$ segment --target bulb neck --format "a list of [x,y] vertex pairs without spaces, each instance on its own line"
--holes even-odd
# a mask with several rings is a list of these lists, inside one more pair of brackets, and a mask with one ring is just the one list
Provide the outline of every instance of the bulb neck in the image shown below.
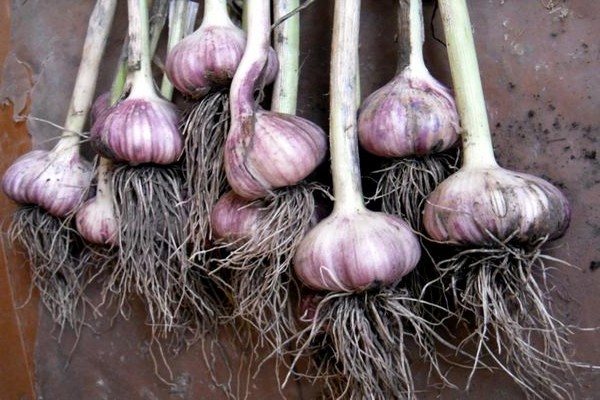
[[233,120],[254,114],[255,108],[254,91],[259,87],[263,69],[265,68],[267,62],[268,52],[270,45],[270,2],[267,0],[254,0],[248,2],[248,24],[249,28],[247,38],[246,47],[243,55],[232,81],[230,91],[230,113]]
[[213,26],[217,25],[220,26],[228,26],[233,25],[228,13],[227,4],[227,0],[205,0],[204,5],[204,11],[202,23],[202,26],[210,25]]
[[154,91],[154,83],[152,75],[149,30],[149,21],[147,0],[128,0],[129,44],[128,66],[131,89],[130,97],[142,97],[149,91]]

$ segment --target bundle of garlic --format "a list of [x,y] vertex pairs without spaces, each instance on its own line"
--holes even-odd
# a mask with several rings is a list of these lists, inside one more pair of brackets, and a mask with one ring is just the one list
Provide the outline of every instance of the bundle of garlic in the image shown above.
[[561,385],[559,376],[571,368],[566,349],[568,328],[554,316],[547,297],[545,256],[540,248],[547,242],[562,235],[569,224],[570,214],[569,202],[557,187],[538,177],[501,168],[494,157],[491,138],[467,6],[465,0],[441,0],[439,4],[462,127],[463,160],[461,169],[445,180],[428,197],[424,211],[423,224],[431,239],[454,246],[456,251],[453,257],[438,264],[447,285],[447,292],[453,297],[458,313],[467,319],[472,318],[473,333],[470,337],[475,341],[476,351],[471,378],[486,353],[521,386],[528,396],[539,398],[571,398],[568,388]]
[[414,398],[416,394],[409,358],[409,341],[431,364],[434,371],[439,365],[432,347],[432,336],[436,335],[433,325],[413,311],[420,301],[403,287],[403,280],[417,266],[421,253],[419,241],[407,223],[399,217],[386,213],[367,210],[363,198],[358,153],[357,110],[356,104],[360,0],[344,1],[335,2],[332,51],[330,98],[330,140],[331,162],[335,203],[332,213],[310,230],[299,246],[294,259],[294,270],[299,280],[313,291],[311,299],[300,301],[302,317],[307,326],[289,341],[299,345],[295,350],[296,360],[308,354],[313,357],[317,379],[323,380],[327,398]]
[[[178,325],[185,291],[182,277],[190,266],[185,246],[185,222],[188,214],[184,202],[183,175],[178,161],[183,151],[183,139],[178,129],[179,113],[176,106],[156,91],[151,68],[151,49],[149,33],[148,8],[145,0],[128,0],[129,31],[126,81],[121,96],[103,112],[99,114],[91,129],[91,140],[98,153],[113,162],[111,183],[112,201],[119,228],[114,245],[118,248],[118,259],[112,269],[108,282],[107,290],[117,295],[119,306],[123,307],[131,293],[139,295],[146,303],[153,332],[168,332]],[[104,190],[101,196],[107,199],[110,194],[108,190]],[[107,202],[96,202],[96,208]]]
[[[227,0],[205,0],[202,22],[198,29],[183,39],[168,52],[166,62],[166,73],[176,89],[185,96],[195,101],[183,115],[182,132],[185,139],[184,146],[185,186],[188,197],[187,201],[189,209],[186,230],[190,238],[191,251],[198,268],[206,274],[210,274],[218,282],[217,276],[213,273],[210,261],[214,256],[211,250],[213,237],[210,221],[210,214],[217,200],[227,189],[223,160],[223,151],[230,121],[229,110],[229,93],[228,88],[241,60],[246,44],[246,36],[242,29],[233,23],[228,13]],[[272,82],[277,70],[277,61],[271,49],[268,67],[263,78],[265,83]]]
[[91,14],[81,60],[61,138],[51,151],[35,150],[20,157],[6,172],[2,180],[2,187],[7,196],[23,206],[16,211],[9,232],[11,239],[24,248],[31,264],[33,284],[39,289],[42,301],[49,310],[54,320],[62,327],[68,324],[75,328],[80,328],[82,321],[81,309],[87,300],[83,296],[83,287],[88,278],[86,266],[79,258],[83,243],[72,223],[73,213],[85,198],[91,178],[91,166],[80,156],[80,138],[92,101],[100,64],[116,7],[116,0],[98,0]]
[[[270,11],[268,1],[249,3],[248,10],[248,43],[231,88],[230,101],[232,122],[224,153],[227,178],[232,190],[218,200],[211,215],[211,224],[217,243],[227,247],[227,252],[217,264],[228,273],[234,304],[234,316],[239,317],[259,332],[257,348],[268,342],[272,348],[279,349],[295,328],[295,313],[290,294],[299,291],[291,273],[293,257],[299,243],[318,217],[318,209],[315,191],[325,190],[318,183],[304,181],[323,160],[327,149],[325,133],[315,124],[295,114],[298,81],[299,21],[297,15],[278,26],[288,31],[278,33],[279,42],[280,68],[273,92],[271,111],[263,110],[254,99],[255,88],[260,87],[261,70],[268,67],[270,35]],[[293,2],[277,2],[278,15],[285,15],[298,7]]]

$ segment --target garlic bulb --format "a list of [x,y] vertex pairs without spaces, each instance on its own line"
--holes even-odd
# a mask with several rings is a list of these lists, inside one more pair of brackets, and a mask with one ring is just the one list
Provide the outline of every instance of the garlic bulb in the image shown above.
[[[204,97],[213,87],[227,86],[231,81],[242,57],[246,44],[246,34],[232,22],[227,13],[227,5],[225,0],[206,0],[203,22],[196,31],[179,42],[168,54],[165,67],[167,75],[172,83],[181,93],[193,97]],[[271,49],[264,76],[267,83],[274,80],[277,69],[277,59],[272,49]]]
[[430,74],[424,62],[423,55],[424,30],[423,23],[422,4],[420,0],[400,1],[398,12],[399,42],[398,71],[393,80],[369,96],[361,105],[358,124],[359,140],[364,149],[373,154],[385,157],[394,157],[421,156],[432,153],[439,153],[453,146],[458,141],[459,119],[454,100],[447,89]]
[[36,204],[51,214],[57,217],[63,217],[70,213],[82,200],[91,178],[90,167],[88,163],[80,157],[77,147],[69,148],[72,142],[65,141],[60,143],[51,151],[36,150],[20,157],[5,173],[2,184],[5,192],[10,198],[22,204]]
[[247,199],[254,199],[266,196],[272,189],[296,184],[308,176],[322,161],[326,153],[327,141],[324,131],[317,125],[303,118],[288,114],[258,110],[249,117],[233,121],[226,143],[224,160],[226,173],[229,184],[237,194]]
[[503,240],[510,238],[520,242],[531,242],[547,236],[551,239],[560,236],[568,227],[570,216],[570,207],[568,201],[559,189],[543,179],[528,174],[515,172],[498,167],[488,168],[464,168],[451,176],[436,188],[428,198],[424,211],[423,222],[428,233],[434,240],[447,241],[463,244],[494,244],[494,239]]
[[30,183],[34,176],[46,166],[46,160],[48,153],[46,150],[33,150],[19,157],[15,161],[6,171],[2,179],[2,188],[5,194],[14,201],[23,204],[31,202],[28,196],[26,187]]
[[91,243],[100,244],[116,245],[118,242],[118,236],[119,228],[115,214],[112,201],[112,191],[110,177],[111,162],[107,159],[101,158],[98,170],[97,186],[95,196],[87,200],[77,211],[75,220],[77,229],[85,240]]
[[222,239],[229,243],[250,237],[252,234],[257,221],[261,216],[261,209],[251,202],[239,196],[234,191],[229,191],[220,198],[215,205],[211,213],[210,220],[213,235],[215,238]]
[[294,260],[294,270],[302,282],[313,289],[333,291],[360,291],[397,282],[416,267],[420,256],[420,246],[417,238],[403,220],[391,215],[363,209],[355,213],[336,212],[322,221],[310,231],[300,244]]
[[147,4],[140,0],[136,2],[128,1],[129,33],[127,86],[124,88],[125,98],[114,105],[93,124],[91,131],[91,138],[95,148],[100,154],[107,158],[120,161],[125,161],[132,165],[147,163],[168,164],[177,161],[183,150],[183,140],[178,128],[179,115],[176,107],[157,93],[153,80],[148,27],[148,15]]
[[457,143],[459,122],[454,101],[448,90],[425,71],[417,72],[408,66],[390,82],[369,96],[363,103],[360,109],[358,130],[360,143],[364,149],[373,154],[384,157],[404,157],[412,155],[422,155],[444,151]]
[[183,140],[178,129],[179,116],[176,106],[151,92],[135,96],[133,91],[127,98],[116,104],[104,118],[97,121],[92,127],[91,136],[94,147],[101,155],[114,160],[125,161],[132,165],[145,163],[168,164],[177,161],[183,150]]

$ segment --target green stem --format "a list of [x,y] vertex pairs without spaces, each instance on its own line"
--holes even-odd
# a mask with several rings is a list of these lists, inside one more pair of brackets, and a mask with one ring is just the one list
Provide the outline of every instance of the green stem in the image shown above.
[[443,23],[455,95],[459,114],[461,118],[463,153],[463,167],[476,168],[484,168],[497,166],[493,151],[492,141],[485,103],[473,36],[466,0],[439,0],[439,8]]
[[123,44],[119,58],[118,62],[117,69],[111,88],[111,93],[109,101],[109,105],[111,106],[115,105],[122,96],[126,81],[128,70],[128,52],[129,42],[128,37],[126,37]]
[[82,57],[77,74],[72,95],[60,140],[56,147],[62,150],[71,148],[77,152],[81,134],[92,103],[97,81],[99,69],[109,33],[111,28],[117,1],[113,0],[98,0],[91,14],[82,53]]
[[249,30],[247,36],[246,48],[232,81],[230,91],[230,110],[232,119],[244,118],[254,114],[255,108],[254,91],[259,83],[264,68],[266,64],[270,42],[270,4],[269,0],[252,0],[248,2],[248,10],[247,14]]
[[[167,53],[171,51],[174,46],[181,41],[184,36],[188,17],[188,8],[189,0],[173,0],[169,9],[169,32],[167,46]],[[166,74],[163,77],[161,85],[161,93],[165,98],[170,100],[172,97],[174,89]]]
[[129,40],[129,46],[128,67],[131,84],[131,90],[129,98],[143,98],[154,95],[154,82],[152,77],[148,13],[147,0],[128,0]]
[[336,0],[334,10],[334,25],[333,29],[330,89],[330,142],[332,177],[335,200],[334,211],[360,211],[365,208],[362,191],[358,144],[357,119],[358,106],[356,100],[356,93],[358,89],[357,74],[360,16],[360,0]]
[[[274,45],[279,63],[279,69],[277,77],[274,83],[271,105],[271,110],[278,112],[290,114],[296,114],[299,75],[300,23],[300,19],[299,12],[296,13],[277,26],[274,31]],[[299,8],[299,0],[274,0],[274,17],[275,21],[295,10]]]

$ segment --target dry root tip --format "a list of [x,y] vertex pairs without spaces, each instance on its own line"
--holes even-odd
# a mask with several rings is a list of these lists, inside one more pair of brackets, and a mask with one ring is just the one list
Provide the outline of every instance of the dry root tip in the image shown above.
[[296,361],[306,355],[313,357],[314,371],[308,372],[314,379],[323,380],[326,398],[371,399],[414,399],[416,395],[411,368],[411,357],[425,357],[435,371],[440,372],[433,346],[435,333],[434,328],[435,324],[428,321],[414,311],[417,300],[408,295],[407,291],[401,289],[385,288],[377,291],[358,293],[330,293],[325,295],[318,305],[311,324],[296,335],[293,343],[299,345],[294,351]]
[[188,257],[185,232],[184,228],[188,214],[182,191],[183,183],[183,175],[179,166],[151,166],[145,165],[134,167],[123,165],[116,168],[113,175],[113,185],[115,194],[114,205],[121,228],[119,238],[119,258],[112,271],[108,289],[119,297],[119,304],[124,307],[130,294],[138,294],[147,306],[149,321],[155,334],[165,335],[174,330],[201,329],[209,321],[214,321],[215,306],[203,288],[192,272],[194,267]]
[[381,199],[382,205],[382,211],[395,215],[399,215],[409,223],[411,227],[417,231],[422,231],[421,218],[425,199],[439,184],[457,169],[457,153],[455,149],[447,152],[418,157],[410,157],[393,160],[387,167],[375,172],[378,177],[375,199]]
[[452,258],[438,264],[449,295],[455,304],[457,312],[464,321],[468,321],[472,333],[460,343],[460,348],[465,349],[475,347],[470,381],[477,368],[484,365],[484,360],[490,358],[516,382],[530,398],[546,398],[569,399],[573,398],[568,382],[574,376],[568,354],[570,328],[553,315],[549,294],[548,276],[549,270],[540,249],[546,240],[541,240],[529,249],[499,242],[497,248],[472,249],[461,251]]
[[206,251],[212,238],[213,240],[209,221],[211,212],[218,199],[226,191],[227,183],[223,160],[223,152],[230,121],[228,101],[229,97],[227,91],[221,90],[208,95],[186,112],[182,129],[185,140],[184,162],[185,168],[185,186],[189,213],[185,229],[189,236],[191,245],[191,251],[197,259],[199,267],[203,267],[212,254]]
[[72,226],[70,219],[61,219],[53,216],[37,206],[28,205],[18,208],[15,212],[8,230],[9,240],[20,247],[28,258],[32,275],[32,285],[37,288],[42,302],[61,331],[67,326],[72,328],[78,334],[84,323],[86,308],[90,301],[84,296],[84,290],[91,277],[90,271],[80,257],[83,247],[83,242],[77,232]]
[[251,236],[228,245],[229,251],[218,263],[220,269],[228,271],[229,281],[233,295],[234,308],[233,317],[244,319],[257,333],[256,348],[266,345],[272,348],[279,348],[292,332],[296,331],[293,303],[298,291],[298,285],[291,272],[293,259],[297,247],[306,233],[315,222],[315,211],[318,207],[315,196],[325,188],[315,183],[302,183],[292,187],[288,187],[275,191],[270,198],[257,201],[253,204],[261,208],[260,217]]

